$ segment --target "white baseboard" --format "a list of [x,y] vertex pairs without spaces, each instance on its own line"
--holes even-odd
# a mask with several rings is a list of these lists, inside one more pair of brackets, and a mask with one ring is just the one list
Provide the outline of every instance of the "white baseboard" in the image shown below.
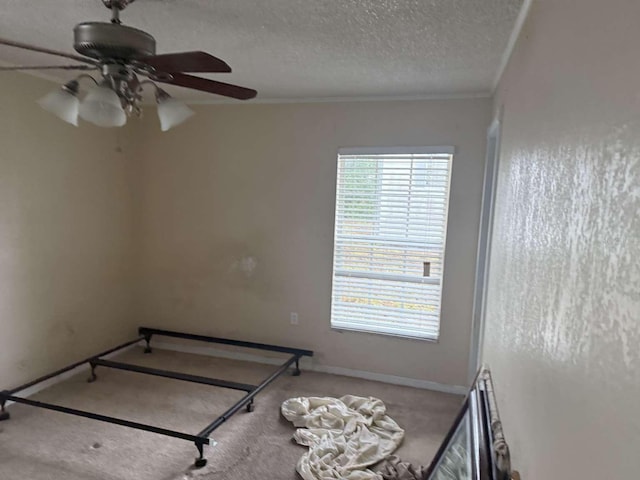
[[[451,385],[399,376],[364,371],[319,364],[309,357],[302,357],[300,365],[303,370],[332,374],[381,382],[389,384],[399,385],[452,394],[465,395],[468,389],[463,386]],[[263,364],[276,365],[282,364],[283,359],[220,349],[212,347],[153,341],[152,348],[157,349],[246,361]],[[27,398],[43,390],[68,379],[80,373],[89,371],[89,364],[85,363],[73,369],[19,392],[20,397]],[[113,358],[145,342],[141,341],[105,356],[101,358],[108,359]],[[8,401],[5,406],[9,406],[15,402]]]
[[467,387],[455,385],[444,384],[436,382],[399,376],[357,370],[323,365],[315,365],[312,369],[313,371],[351,377],[375,381],[402,386],[406,386],[433,391],[460,395],[464,395],[469,391]]
[[[436,382],[393,375],[377,373],[319,364],[311,357],[302,357],[300,367],[304,370],[338,375],[375,381],[402,386],[406,386],[445,393],[465,395],[469,388],[463,386],[443,384]],[[283,359],[221,349],[213,347],[171,343],[154,341],[152,344],[153,348],[172,351],[210,356],[273,365],[279,365],[283,363]]]
[[[18,392],[16,396],[27,398],[36,394],[39,392],[68,379],[83,372],[88,372],[90,368],[89,363],[85,363],[73,369],[51,378],[19,392]],[[144,345],[143,341],[130,345],[122,349],[102,357],[104,359],[111,359],[121,354],[134,348],[139,345]],[[7,407],[15,403],[9,400],[6,404]]]

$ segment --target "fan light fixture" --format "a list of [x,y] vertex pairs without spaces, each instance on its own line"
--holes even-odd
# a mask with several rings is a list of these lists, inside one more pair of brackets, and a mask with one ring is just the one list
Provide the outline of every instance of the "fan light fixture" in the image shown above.
[[173,127],[182,123],[196,113],[185,104],[173,98],[165,91],[157,87],[156,94],[156,98],[158,113],[162,132],[166,131]]
[[79,98],[78,100],[78,82],[74,80],[51,92],[39,100],[38,103],[42,108],[54,114],[64,121],[78,127]]
[[119,97],[111,88],[107,82],[103,81],[101,84],[97,85],[90,90],[80,105],[79,112],[80,117],[89,122],[101,127],[119,127],[126,124],[126,114],[123,108]]
[[[184,122],[195,113],[184,103],[170,96],[167,92],[148,80],[139,83],[135,77],[135,82],[127,82],[121,78],[105,75],[99,84],[93,77],[85,74],[65,84],[61,88],[51,92],[37,102],[44,109],[52,113],[67,123],[78,126],[78,117],[100,127],[123,127],[127,121],[127,116],[141,116],[142,89],[144,85],[150,85],[155,88],[155,97],[158,108],[158,115],[163,133],[168,130]],[[79,80],[83,78],[90,78],[95,84],[81,102],[79,98]],[[135,90],[131,89],[132,84],[136,86]]]

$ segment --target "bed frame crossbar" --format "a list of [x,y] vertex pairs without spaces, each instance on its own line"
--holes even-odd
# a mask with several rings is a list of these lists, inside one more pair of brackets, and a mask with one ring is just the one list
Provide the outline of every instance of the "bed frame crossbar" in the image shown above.
[[96,359],[91,362],[92,369],[99,366],[155,376],[180,380],[188,382],[220,387],[248,392],[253,391],[257,386],[247,384],[192,375],[147,367],[101,359]]
[[[254,397],[270,384],[274,380],[287,371],[291,364],[298,361],[299,357],[294,355],[276,370],[271,376],[264,380],[261,384],[230,408],[213,422],[200,432],[197,436],[202,436],[206,437],[210,434],[243,407],[248,407],[249,412],[253,410]],[[299,371],[295,370],[294,373],[299,375]]]
[[[5,408],[7,402],[13,402],[127,427],[193,442],[198,450],[195,466],[199,469],[208,463],[203,454],[203,447],[214,443],[208,436],[236,413],[244,407],[250,413],[254,408],[254,399],[258,394],[295,364],[293,376],[300,375],[299,361],[302,356],[313,356],[313,351],[280,346],[186,333],[163,330],[145,327],[139,327],[139,337],[108,350],[9,390],[0,391],[0,420],[9,420],[9,414]],[[98,379],[95,370],[98,366],[207,385],[244,391],[246,395],[196,435],[176,431],[95,413],[29,399],[15,395],[19,392],[74,369],[88,363],[91,368],[90,383]],[[215,343],[287,354],[291,355],[280,367],[258,385],[253,385],[193,375],[107,360],[102,358],[145,340],[146,344],[145,353],[152,353],[150,342],[153,336],[164,336],[211,343]]]

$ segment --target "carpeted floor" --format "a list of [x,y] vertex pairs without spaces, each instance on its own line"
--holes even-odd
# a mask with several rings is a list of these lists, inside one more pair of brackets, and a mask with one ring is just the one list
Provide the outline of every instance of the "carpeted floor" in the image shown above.
[[[202,470],[190,470],[196,451],[193,445],[185,441],[21,405],[10,406],[11,420],[0,423],[0,480],[178,480],[189,479],[242,480],[246,479],[291,480],[299,478],[295,471],[296,461],[306,450],[290,441],[295,428],[278,413],[281,402],[293,396],[340,396],[347,394],[378,397],[387,404],[387,413],[406,429],[405,441],[397,453],[404,460],[424,464],[430,461],[453,420],[462,399],[458,396],[327,374],[304,372],[299,378],[285,374],[258,396],[254,413],[240,412],[212,434],[218,445],[205,451],[209,464]],[[240,392],[98,367],[98,382],[86,383],[87,374],[80,375],[35,395],[35,399],[195,434],[244,395]],[[123,354],[117,360],[126,362],[240,382],[257,384],[276,368],[272,366],[157,350],[151,355],[143,355],[140,348]]]

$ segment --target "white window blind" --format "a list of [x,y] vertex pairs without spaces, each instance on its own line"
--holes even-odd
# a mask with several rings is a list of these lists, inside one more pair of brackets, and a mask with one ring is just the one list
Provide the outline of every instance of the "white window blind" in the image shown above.
[[406,149],[341,149],[338,157],[331,323],[334,328],[436,340],[439,335],[442,282],[451,166],[454,151],[450,146]]

